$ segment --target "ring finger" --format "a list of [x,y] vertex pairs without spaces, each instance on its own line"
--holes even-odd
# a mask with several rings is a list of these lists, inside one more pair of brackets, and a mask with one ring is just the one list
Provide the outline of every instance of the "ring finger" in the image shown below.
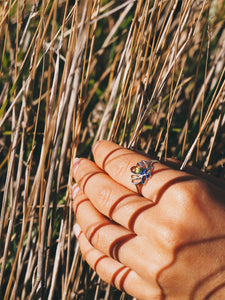
[[80,231],[79,226],[75,225],[76,226],[75,230],[79,243],[82,254],[87,262],[96,272],[103,280],[119,289],[120,290],[125,291],[129,294],[140,299],[147,300],[156,299],[157,295],[159,300],[161,296],[160,288],[153,289],[153,287],[139,276],[136,272],[127,267],[111,258],[107,256],[103,253],[92,246],[86,238],[84,234]]

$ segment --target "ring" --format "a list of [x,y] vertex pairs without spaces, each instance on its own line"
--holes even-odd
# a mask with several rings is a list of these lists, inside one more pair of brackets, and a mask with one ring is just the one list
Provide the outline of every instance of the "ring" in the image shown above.
[[153,169],[153,164],[158,162],[157,160],[153,160],[147,161],[142,160],[142,161],[137,163],[136,166],[131,167],[131,169],[130,169],[133,174],[131,174],[131,181],[136,187],[139,194],[140,192],[140,186],[144,185],[146,182],[151,176],[152,175],[151,172]]

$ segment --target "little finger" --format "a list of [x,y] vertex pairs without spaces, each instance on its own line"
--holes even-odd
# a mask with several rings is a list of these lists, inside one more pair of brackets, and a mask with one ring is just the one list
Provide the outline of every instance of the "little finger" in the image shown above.
[[141,300],[147,300],[151,299],[157,300],[161,299],[161,291],[158,287],[154,287],[140,277],[136,272],[132,270],[128,267],[120,263],[109,257],[100,251],[96,249],[91,245],[82,232],[78,224],[76,224],[74,230],[79,242],[81,252],[84,258],[93,270],[94,269],[101,279],[102,279],[113,286],[122,291],[124,291],[130,295],[137,298]]

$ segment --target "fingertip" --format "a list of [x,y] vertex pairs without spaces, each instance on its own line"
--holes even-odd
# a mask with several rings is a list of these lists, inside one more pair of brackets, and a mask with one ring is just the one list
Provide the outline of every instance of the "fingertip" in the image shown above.
[[94,154],[96,150],[96,149],[101,142],[105,140],[100,140],[96,142],[95,142],[92,148],[92,153]]
[[73,176],[75,179],[77,169],[80,163],[81,159],[77,157],[73,160]]
[[77,184],[73,184],[75,185],[72,187],[72,198],[74,199],[80,190],[79,186]]
[[77,239],[79,239],[80,235],[82,231],[78,223],[76,223],[73,227],[73,231]]

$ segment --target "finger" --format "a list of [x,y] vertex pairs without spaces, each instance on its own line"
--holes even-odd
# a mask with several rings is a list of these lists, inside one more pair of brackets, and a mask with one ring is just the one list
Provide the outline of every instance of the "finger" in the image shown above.
[[75,233],[78,239],[82,255],[89,265],[94,269],[101,279],[114,286],[118,289],[126,292],[134,297],[145,300],[154,299],[160,299],[161,295],[160,288],[152,286],[144,280],[135,272],[129,268],[122,264],[114,260],[92,246],[88,241],[85,236],[76,224],[75,229]]
[[82,159],[75,163],[75,179],[86,196],[97,209],[101,213],[130,230],[141,236],[150,238],[155,232],[155,238],[158,238],[165,246],[172,247],[173,244],[182,243],[182,240],[192,239],[194,237],[187,232],[183,233],[179,233],[179,228],[186,228],[187,223],[186,221],[192,218],[193,211],[198,210],[193,197],[193,193],[198,200],[199,190],[201,190],[201,198],[208,196],[204,192],[205,186],[198,185],[198,181],[185,181],[181,184],[182,180],[191,178],[181,176],[172,182],[165,181],[158,193],[157,197],[159,197],[161,201],[153,203],[146,198],[136,194],[125,187],[116,182],[95,164],[87,159]]
[[[116,181],[133,191],[136,191],[136,187],[131,181],[131,167],[136,166],[136,164],[142,161],[150,161],[150,159],[145,156],[124,148],[123,147],[108,141],[100,141],[95,146],[93,150],[94,158],[98,166],[104,170]],[[188,180],[193,178],[192,176],[178,170],[175,170],[163,164],[159,163],[154,163],[150,178],[146,180],[145,184],[141,186],[141,194],[145,197],[154,201],[157,202],[159,198],[158,192],[161,191],[162,186],[163,186],[167,183],[179,182],[181,177],[186,177],[182,180]],[[172,187],[172,183],[170,186]]]
[[[145,279],[152,282],[155,282],[159,270],[164,267],[165,262],[171,261],[172,257],[168,256],[168,251],[160,246],[160,244],[154,230],[151,233],[151,237],[147,239],[141,236],[139,236],[123,227],[107,219],[94,208],[90,201],[83,201],[86,196],[80,193],[74,200],[74,208],[76,212],[76,218],[84,233],[88,240],[95,248],[132,269]],[[160,255],[158,254],[160,249]]]
[[86,159],[82,159],[79,161],[79,165],[75,165],[76,171],[74,175],[77,182],[80,188],[90,200],[93,204],[101,213],[132,231],[143,232],[142,225],[139,225],[140,228],[134,228],[136,221],[140,214],[152,207],[154,203],[121,185],[115,181],[102,170],[98,166],[92,162]]

